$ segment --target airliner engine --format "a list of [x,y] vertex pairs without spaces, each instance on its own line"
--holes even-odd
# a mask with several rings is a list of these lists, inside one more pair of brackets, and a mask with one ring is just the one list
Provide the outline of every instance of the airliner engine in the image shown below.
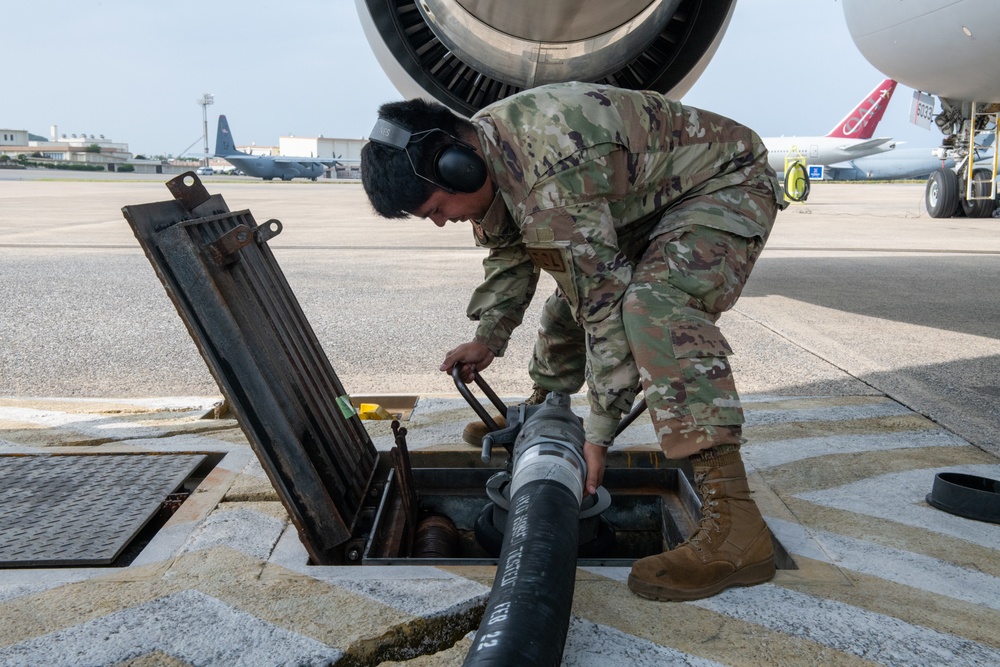
[[470,115],[489,104],[521,90],[546,83],[575,80],[605,83],[635,89],[650,89],[680,97],[694,84],[712,57],[726,31],[736,0],[503,0],[356,0],[360,19],[376,57],[394,85],[406,97],[431,97],[464,115]]

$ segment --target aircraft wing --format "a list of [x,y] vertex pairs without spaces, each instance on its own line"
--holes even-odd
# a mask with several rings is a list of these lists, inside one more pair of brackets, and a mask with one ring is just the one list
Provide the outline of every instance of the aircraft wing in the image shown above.
[[304,166],[312,164],[323,163],[324,161],[318,159],[312,158],[281,157],[280,157],[274,157],[274,163],[282,165],[297,165]]
[[306,166],[313,164],[322,164],[326,166],[335,166],[339,164],[357,164],[361,161],[357,159],[350,159],[330,158],[326,159],[316,158],[294,157],[283,157],[277,156],[274,160],[277,164]]
[[867,153],[882,146],[893,139],[890,138],[874,138],[862,142],[846,144],[837,147],[838,149],[846,153]]

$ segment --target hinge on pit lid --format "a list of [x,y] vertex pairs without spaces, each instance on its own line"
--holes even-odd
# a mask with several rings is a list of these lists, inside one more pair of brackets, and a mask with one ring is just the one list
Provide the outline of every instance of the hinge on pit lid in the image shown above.
[[263,224],[257,227],[254,233],[255,235],[255,240],[260,244],[265,243],[276,236],[281,233],[283,227],[281,222],[275,219],[270,219]]
[[205,202],[211,197],[207,190],[195,173],[189,170],[166,182],[166,186],[176,200],[180,203],[189,211],[193,211],[196,207]]
[[210,251],[218,263],[224,266],[236,260],[231,256],[242,248],[250,244],[254,239],[254,235],[250,228],[244,225],[238,225],[220,237],[209,245]]
[[272,219],[252,230],[246,225],[238,225],[209,245],[210,251],[213,256],[220,265],[225,266],[235,261],[234,253],[253,242],[260,244],[265,243],[279,234],[283,228],[279,220]]
[[199,218],[227,213],[229,209],[221,195],[210,195],[200,180],[194,172],[188,171],[168,181],[166,186],[174,196],[174,200],[194,218]]

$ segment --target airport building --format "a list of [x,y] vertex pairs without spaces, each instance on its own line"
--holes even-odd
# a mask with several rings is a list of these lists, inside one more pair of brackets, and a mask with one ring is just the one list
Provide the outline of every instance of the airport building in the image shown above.
[[58,135],[57,126],[51,125],[49,139],[31,134],[25,130],[0,129],[0,154],[16,159],[21,154],[30,160],[37,161],[70,162],[95,165],[104,165],[110,170],[114,170],[114,165],[123,164],[129,161],[132,156],[127,143],[114,142],[103,135],[84,134]]
[[[127,143],[114,142],[103,135],[83,134],[58,134],[57,125],[51,125],[49,138],[32,134],[26,130],[0,128],[0,155],[6,155],[8,159],[0,161],[11,164],[21,156],[33,163],[69,163],[102,166],[109,171],[116,171],[119,165],[129,164],[136,173],[173,174],[195,168],[188,162],[168,161],[134,158]],[[250,155],[263,156],[313,157],[323,159],[342,159],[355,162],[338,166],[335,172],[327,175],[341,178],[359,178],[360,151],[367,140],[342,138],[285,136],[280,138],[277,146],[244,145],[236,148]],[[212,155],[207,162],[217,173],[227,173],[235,170],[231,164]]]
[[362,139],[330,138],[321,136],[313,137],[284,136],[279,138],[279,149],[278,154],[282,156],[313,157],[323,159],[341,159],[355,161],[354,165],[345,165],[337,168],[337,176],[341,178],[360,178],[360,173],[357,163],[360,159],[361,149],[368,140]]
[[236,146],[236,150],[255,156],[268,155],[275,156],[280,155],[280,146],[259,146],[255,144],[243,146]]
[[0,129],[0,149],[7,146],[23,146],[28,144],[29,133],[24,130],[20,130]]

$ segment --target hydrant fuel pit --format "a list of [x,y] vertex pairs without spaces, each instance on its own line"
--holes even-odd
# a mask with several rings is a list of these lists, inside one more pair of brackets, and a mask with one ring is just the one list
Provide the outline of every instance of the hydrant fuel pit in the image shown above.
[[[477,525],[483,522],[484,509],[494,504],[486,489],[490,480],[506,474],[505,469],[480,467],[440,467],[451,462],[438,455],[414,452],[412,474],[418,492],[421,515],[447,515],[457,528],[458,542],[455,553],[448,557],[417,558],[406,554],[404,530],[405,519],[395,472],[390,470],[375,515],[370,534],[356,556],[361,565],[496,565],[503,534],[499,528],[488,540],[482,540]],[[584,566],[629,566],[636,559],[657,553],[682,542],[693,529],[699,514],[698,501],[682,470],[669,467],[608,467],[603,484],[610,493],[611,503],[600,516],[614,530],[614,539],[580,544],[578,563]],[[666,466],[670,463],[655,455],[642,458],[641,464],[647,466]],[[613,466],[619,462],[614,453],[609,458]]]
[[[415,451],[404,457],[377,450],[304,315],[267,244],[282,228],[276,220],[258,226],[248,210],[231,212],[220,195],[211,195],[190,171],[168,182],[173,200],[125,207],[123,212],[207,364],[290,517],[313,565],[497,564],[497,544],[480,544],[475,526],[489,506],[488,526],[499,531],[516,476],[501,466],[484,464],[476,454]],[[604,479],[611,501],[591,515],[601,517],[595,523],[580,522],[580,565],[624,565],[678,544],[692,532],[700,513],[699,502],[684,472],[655,451],[610,453]],[[418,532],[432,543],[420,559],[412,556]],[[582,519],[591,518],[585,501]],[[777,543],[780,568],[784,551]],[[405,447],[405,436],[396,440]]]

